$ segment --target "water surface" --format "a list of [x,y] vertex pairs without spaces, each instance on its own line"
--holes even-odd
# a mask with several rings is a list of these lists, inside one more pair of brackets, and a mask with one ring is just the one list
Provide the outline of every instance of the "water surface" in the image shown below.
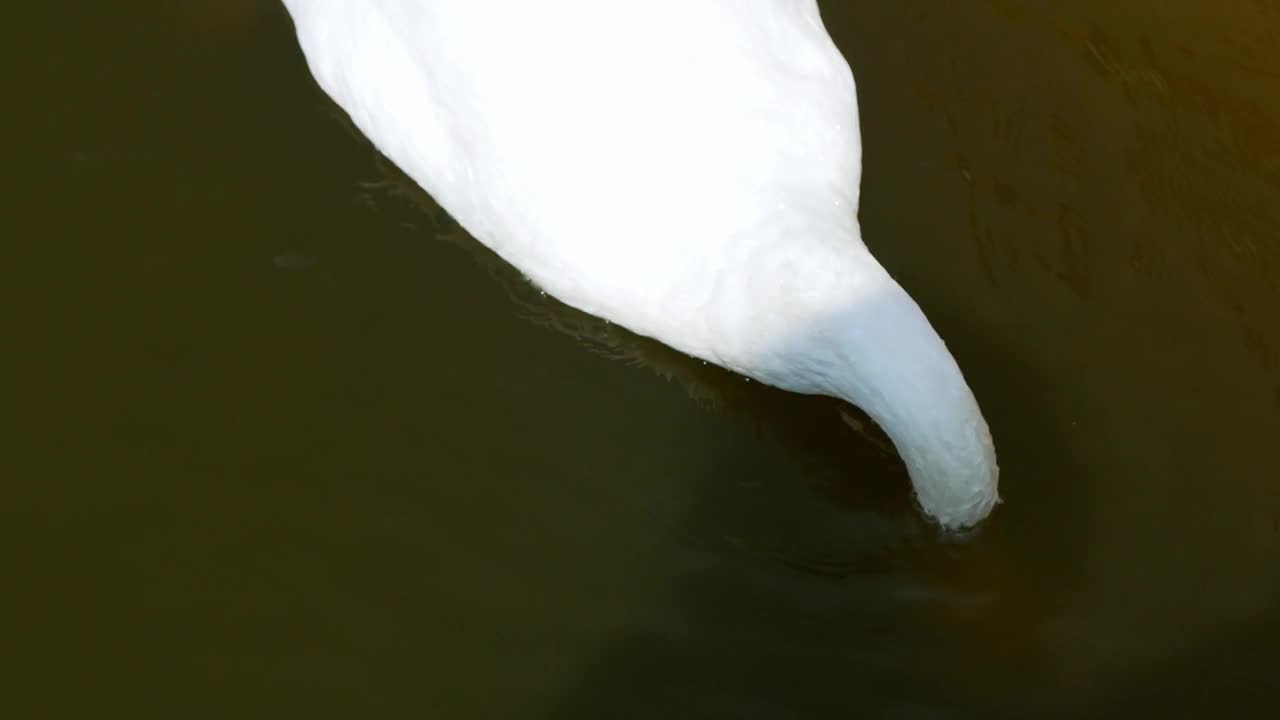
[[998,440],[1005,504],[974,539],[946,543],[918,520],[898,461],[846,427],[838,403],[778,393],[677,355],[544,298],[459,230],[355,135],[310,81],[284,12],[272,2],[204,1],[24,5],[15,12],[3,129],[9,148],[4,285],[6,434],[7,676],[9,717],[822,717],[1125,716],[1138,710],[1188,716],[1223,710],[1261,717],[1280,709],[1273,685],[1280,659],[1280,9],[1274,2],[969,2],[826,3],[827,24],[858,76],[865,148],[862,224],[869,244],[931,316],[972,382]]

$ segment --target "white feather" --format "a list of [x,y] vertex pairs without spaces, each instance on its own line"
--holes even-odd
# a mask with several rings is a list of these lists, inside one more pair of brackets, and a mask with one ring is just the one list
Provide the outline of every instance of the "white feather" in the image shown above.
[[855,87],[850,68],[829,38],[813,0],[284,0],[316,80],[378,148],[435,198],[461,225],[554,297],[683,351],[787,390],[839,396],[865,409],[884,429],[903,456],[922,508],[946,528],[971,526],[985,518],[997,501],[997,467],[986,423],[955,362],[914,302],[865,249],[857,220],[861,154]]

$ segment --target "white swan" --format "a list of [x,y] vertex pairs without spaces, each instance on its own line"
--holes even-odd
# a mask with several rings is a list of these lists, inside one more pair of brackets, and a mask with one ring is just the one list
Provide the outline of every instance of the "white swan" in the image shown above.
[[572,305],[693,355],[786,390],[846,398],[880,423],[902,455],[922,509],[946,529],[974,526],[997,504],[997,463],[986,423],[956,363],[917,305],[865,249],[857,220],[861,151],[854,82],[849,67],[828,36],[813,0],[284,0],[313,75],[371,141],[473,234],[550,294]]

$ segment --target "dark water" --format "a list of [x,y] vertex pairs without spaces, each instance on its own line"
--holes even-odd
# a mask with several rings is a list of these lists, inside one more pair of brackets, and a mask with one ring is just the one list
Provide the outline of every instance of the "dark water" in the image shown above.
[[185,2],[26,3],[9,12],[4,83],[3,383],[4,717],[713,718],[1087,716],[1240,714],[1257,718],[1280,710],[1280,165],[1280,5],[1273,1],[827,2],[827,24],[859,77],[865,145],[863,228],[874,250],[920,301],[958,357],[990,420],[1000,453],[1005,504],[974,539],[944,543],[918,521],[897,461],[846,427],[834,402],[774,392],[678,356],[544,299],[458,231],[351,132],[310,81],[283,10],[270,1],[192,0]]

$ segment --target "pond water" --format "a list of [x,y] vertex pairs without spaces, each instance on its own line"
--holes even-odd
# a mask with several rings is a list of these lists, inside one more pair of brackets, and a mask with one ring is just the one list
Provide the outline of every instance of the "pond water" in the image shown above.
[[1280,5],[1270,1],[826,2],[825,22],[858,76],[865,149],[862,224],[869,245],[923,306],[965,370],[997,438],[1005,502],[981,531],[961,541],[940,538],[917,516],[899,461],[843,422],[837,402],[780,393],[685,358],[543,297],[463,233],[351,130],[311,81],[282,7],[252,0],[24,5],[13,12],[2,129],[8,139],[4,303],[5,437],[6,717],[866,717],[1195,716],[1222,711],[1260,717],[1280,704],[1280,266]]

